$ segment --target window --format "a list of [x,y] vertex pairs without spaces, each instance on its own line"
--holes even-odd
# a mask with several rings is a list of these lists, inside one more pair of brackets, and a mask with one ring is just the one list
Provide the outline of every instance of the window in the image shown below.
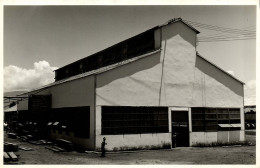
[[[239,124],[240,122],[240,109],[238,108],[199,108],[195,107],[197,108],[192,108],[192,128],[193,132],[206,131],[206,132],[222,130],[240,130],[241,128],[234,124]],[[224,124],[225,128],[220,126]],[[232,127],[231,123],[232,124],[234,125]]]
[[205,115],[204,108],[192,108],[192,128],[193,132],[198,132],[196,131],[204,130],[204,121]]
[[[74,107],[62,108],[58,108],[52,109],[52,111],[51,120],[59,122],[59,124],[56,129],[60,130],[60,134],[62,130],[66,132],[67,136],[69,133],[69,132],[73,132],[75,137],[85,138],[89,138],[90,136],[90,107],[88,106],[84,106],[86,107]],[[63,129],[62,127],[63,125]]]
[[[117,63],[128,59],[133,58],[138,56],[152,51],[155,50],[154,29],[151,29],[145,32],[144,32],[124,41],[114,45],[106,49],[89,56],[81,60],[74,63],[68,65],[55,71],[55,79],[56,81],[72,76],[85,72],[86,72]],[[79,64],[81,63],[85,64],[84,65],[83,69]],[[70,71],[67,72],[68,68]]]
[[130,134],[153,133],[164,133],[168,132],[168,108],[166,107],[132,107],[120,106],[114,107],[116,106],[103,106],[102,109],[102,135],[107,135],[126,134]]

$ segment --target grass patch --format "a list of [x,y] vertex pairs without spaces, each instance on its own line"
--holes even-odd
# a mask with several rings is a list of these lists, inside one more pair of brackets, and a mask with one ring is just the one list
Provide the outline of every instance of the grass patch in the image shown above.
[[230,146],[237,145],[241,145],[246,146],[251,144],[247,141],[237,141],[235,142],[220,142],[204,143],[197,143],[194,145],[192,146],[195,147],[210,147],[225,146]]
[[163,142],[162,144],[158,145],[148,145],[142,146],[144,145],[136,146],[131,146],[133,147],[127,146],[115,147],[114,146],[113,151],[117,152],[115,151],[130,151],[145,150],[152,150],[167,149],[171,149],[171,143],[167,143]]

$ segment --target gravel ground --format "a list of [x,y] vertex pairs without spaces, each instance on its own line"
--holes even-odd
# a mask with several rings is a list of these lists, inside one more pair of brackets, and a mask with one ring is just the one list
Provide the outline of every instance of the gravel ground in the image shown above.
[[[5,142],[12,142],[24,147],[29,147],[33,149],[33,151],[26,151],[20,150],[14,153],[20,156],[19,160],[16,164],[73,164],[83,164],[90,165],[103,164],[122,165],[145,164],[173,164],[177,165],[190,164],[256,164],[256,146],[241,146],[219,147],[190,147],[176,148],[169,150],[158,150],[142,151],[126,153],[112,153],[107,154],[105,158],[101,158],[99,154],[91,153],[65,152],[55,153],[45,148],[48,145],[35,145],[15,139],[10,139],[5,137]],[[247,140],[255,144],[255,135],[246,135]]]

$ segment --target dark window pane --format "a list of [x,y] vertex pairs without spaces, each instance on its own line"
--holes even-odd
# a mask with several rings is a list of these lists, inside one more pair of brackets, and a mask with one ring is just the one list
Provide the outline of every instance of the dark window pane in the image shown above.
[[228,119],[229,118],[229,114],[218,114],[218,119]]
[[[238,108],[193,108],[191,109],[192,113],[192,129],[194,132],[199,131],[203,131],[203,129],[206,131],[216,131],[221,130],[219,131],[226,130],[239,130],[236,128],[222,128],[217,125],[220,124],[231,124],[240,123],[240,109]],[[203,112],[204,110],[204,114]]]
[[229,119],[224,119],[226,120],[218,120],[218,124],[229,124],[230,120],[229,122]]
[[217,115],[215,114],[205,114],[205,120],[212,119],[217,119]]
[[229,123],[234,124],[239,124],[241,122],[240,119],[233,119],[229,121],[231,122]]
[[192,119],[200,120],[204,120],[204,115],[200,114],[192,114]]
[[220,114],[229,114],[229,113],[228,109],[224,108],[223,108],[216,109],[217,113]]
[[230,114],[230,119],[240,119],[240,114]]
[[229,109],[229,113],[232,114],[240,114],[240,109],[236,109],[232,108],[233,109]]
[[193,132],[203,132],[204,130],[204,126],[193,126],[192,129]]
[[105,106],[103,107],[102,108],[102,134],[134,134],[145,133],[168,132],[168,108],[164,107],[128,107],[124,106],[112,107]]

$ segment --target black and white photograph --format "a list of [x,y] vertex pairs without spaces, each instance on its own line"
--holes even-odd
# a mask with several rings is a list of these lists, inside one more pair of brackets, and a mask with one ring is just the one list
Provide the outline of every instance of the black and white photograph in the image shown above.
[[10,165],[247,165],[256,166],[256,81],[257,25],[258,1],[254,4],[234,5],[146,5],[87,5],[48,5],[44,4],[22,5],[3,5],[3,109],[3,143],[3,165]]

